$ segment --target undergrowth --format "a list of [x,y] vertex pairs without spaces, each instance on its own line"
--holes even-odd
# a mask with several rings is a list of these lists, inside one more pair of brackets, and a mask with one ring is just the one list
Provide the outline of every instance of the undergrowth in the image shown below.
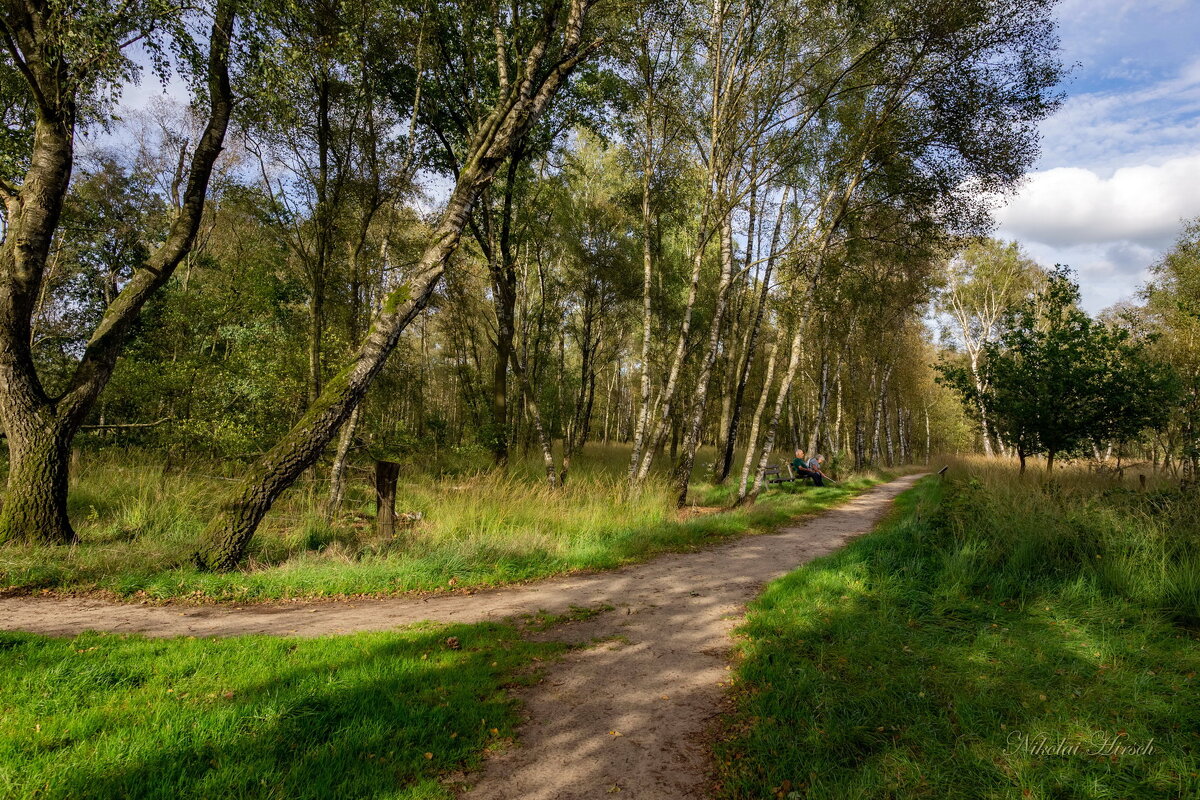
[[[879,475],[848,476],[842,483],[824,488],[786,484],[769,489],[754,506],[714,515],[711,508],[674,510],[666,477],[654,474],[639,492],[630,492],[624,479],[629,448],[593,446],[577,460],[565,488],[548,489],[533,462],[516,462],[507,473],[459,466],[434,474],[408,467],[398,486],[397,507],[420,518],[391,538],[378,535],[374,527],[374,498],[366,474],[351,480],[343,513],[328,522],[323,513],[325,481],[304,482],[279,502],[256,535],[245,568],[227,574],[198,572],[188,558],[231,480],[210,467],[163,473],[160,465],[117,450],[84,463],[70,496],[70,508],[81,542],[71,547],[7,546],[0,548],[0,586],[11,592],[110,592],[119,596],[145,599],[244,600],[444,590],[518,582],[575,571],[609,569],[663,552],[686,550],[745,533],[764,532],[794,517],[821,511],[877,482]],[[702,507],[728,504],[733,487],[695,483],[691,501]]]

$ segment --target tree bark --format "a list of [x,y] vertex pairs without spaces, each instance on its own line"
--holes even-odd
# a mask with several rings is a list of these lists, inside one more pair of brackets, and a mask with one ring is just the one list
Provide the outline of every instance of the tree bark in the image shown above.
[[574,452],[584,446],[589,433],[595,386],[595,367],[596,353],[600,346],[602,333],[593,339],[593,333],[598,324],[597,319],[603,312],[603,307],[597,308],[600,302],[597,298],[587,297],[580,311],[582,318],[582,335],[579,342],[581,359],[579,391],[576,398],[571,422],[563,441],[563,450],[559,483],[565,484]]
[[[980,398],[978,405],[983,440],[984,452],[987,457],[994,456],[990,431],[986,413],[986,408]],[[969,358],[970,366],[977,393],[982,398],[984,391],[984,387],[978,364],[979,349],[971,349]]]
[[802,329],[798,328],[791,342],[791,353],[787,369],[779,389],[770,423],[760,456],[750,500],[756,499],[762,488],[765,471],[772,453],[779,424],[785,403],[790,393],[790,389],[798,367],[802,341]]
[[752,418],[747,447],[737,493],[737,501],[741,502],[747,495],[747,484],[758,440],[761,419],[769,400],[770,391],[773,385],[779,347],[776,341],[771,347],[768,355],[767,368],[762,391]]
[[[508,368],[513,356],[516,321],[517,278],[511,247],[513,204],[517,172],[523,156],[522,148],[518,143],[509,159],[504,190],[498,239],[492,242],[488,255],[497,323],[496,350],[493,378],[493,422],[495,426],[494,461],[497,466],[506,466],[509,458],[510,429],[507,386],[508,380]],[[488,236],[495,237],[492,222],[486,225]]]
[[637,482],[640,463],[651,416],[651,367],[650,363],[652,332],[652,280],[653,276],[651,194],[651,162],[647,144],[647,153],[643,159],[642,204],[642,247],[643,271],[642,324],[640,395],[641,404],[633,436],[632,450],[628,473],[628,479],[631,485]]
[[[657,451],[661,451],[669,426],[673,426],[674,401],[690,335],[691,325],[709,236],[708,219],[710,198],[706,198],[700,221],[687,298],[679,333],[676,342],[666,383],[659,395],[657,414],[653,432],[644,444],[642,450],[642,459],[637,471],[634,483],[639,484],[646,479]],[[675,447],[673,442],[672,453],[673,459]]]
[[545,470],[549,487],[553,489],[558,487],[557,474],[553,454],[552,442],[543,421],[540,409],[526,373],[515,352],[511,355],[514,374],[517,378],[524,395],[527,410],[531,418],[542,451]]
[[21,530],[25,532],[19,539],[26,542],[44,544],[68,544],[77,540],[67,515],[67,497],[71,442],[76,431],[51,412],[41,419],[22,417],[8,430],[9,464],[8,491],[0,519],[12,527],[8,530]]
[[888,406],[886,397],[884,397],[883,422],[885,435],[887,466],[891,467],[895,465],[895,444]]
[[[741,410],[755,353],[770,290],[770,284],[778,251],[787,201],[789,195],[785,193],[772,235],[770,252],[768,256],[757,303],[751,325],[746,351],[740,366],[728,429],[725,434],[725,447],[717,483],[723,483],[727,478],[733,461],[740,424]],[[752,436],[748,452],[753,450],[755,441]]]
[[720,246],[721,268],[707,349],[697,381],[696,392],[680,461],[676,468],[675,481],[678,505],[682,507],[686,502],[688,488],[701,435],[709,385],[719,346],[726,307],[733,274],[732,216],[727,212],[721,221]]
[[927,404],[924,410],[925,422],[925,445],[924,462],[927,466],[930,462],[931,454],[931,431],[929,409]]
[[400,464],[388,461],[375,461],[375,490],[377,511],[376,518],[376,528],[378,535],[392,537],[396,534],[396,512],[395,508],[396,490]]
[[821,435],[825,428],[825,419],[827,410],[829,393],[829,363],[828,354],[822,345],[820,368],[820,379],[818,395],[818,403],[812,428],[807,447],[808,452],[815,452],[820,445]]
[[331,468],[330,481],[330,492],[324,515],[327,522],[332,521],[340,511],[343,503],[346,481],[346,476],[349,454],[357,428],[361,407],[355,407],[340,434],[334,460]]

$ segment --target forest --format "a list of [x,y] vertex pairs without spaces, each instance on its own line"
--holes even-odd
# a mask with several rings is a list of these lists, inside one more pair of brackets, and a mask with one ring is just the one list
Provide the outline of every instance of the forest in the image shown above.
[[[1065,531],[1109,501],[1116,521],[1141,490],[1154,526],[1181,525],[1181,541],[1118,539],[1139,555],[1092,586],[1098,606],[1110,588],[1160,622],[1160,640],[1180,649],[1200,616],[1199,563],[1185,552],[1199,528],[1184,512],[1200,475],[1200,218],[1187,222],[1134,300],[1090,314],[1070,266],[1042,266],[1019,243],[995,237],[994,210],[1037,162],[1040,124],[1063,105],[1070,68],[1061,54],[1053,3],[1042,0],[531,0],[527,2],[382,0],[25,0],[0,7],[0,198],[0,473],[0,597],[86,596],[151,605],[448,594],[617,567],[766,533],[878,490],[870,487],[949,466],[949,479],[923,479],[892,525],[895,555],[848,549],[820,568],[848,587],[901,580],[855,574],[851,552],[927,573],[918,522],[956,542],[942,587],[895,590],[1009,598],[1036,586],[1058,593],[1034,561],[1073,575],[1074,532],[1052,544],[1039,530]],[[516,712],[494,696],[525,664],[562,655],[536,636],[462,624],[453,635],[397,633],[363,642],[411,660],[456,659],[458,638],[479,642],[453,687],[466,716],[433,722],[420,702],[399,713],[434,731],[464,731],[448,756],[421,743],[395,795],[358,767],[342,782],[340,760],[305,761],[262,796],[439,796],[432,774],[479,763],[491,726],[464,728],[484,695],[507,737]],[[827,784],[801,778],[812,765],[763,755],[788,715],[759,695],[739,701],[717,754],[717,794],[733,797],[870,796],[922,796],[919,783]],[[789,603],[825,607],[815,573],[801,570],[754,602],[740,680],[751,685],[774,635],[809,611],[774,618]],[[261,773],[217,771],[238,749],[184,757],[181,796],[226,796]],[[990,534],[1001,506],[980,499],[984,490],[1035,510],[1010,528],[1033,537],[1026,548]],[[53,640],[13,633],[30,653],[0,665],[20,685],[26,664],[57,664]],[[152,770],[95,785],[95,796],[153,796],[164,785]],[[1137,792],[1196,785],[1180,750],[1162,774],[1138,775]],[[855,624],[817,618],[859,663],[879,657],[877,644],[854,643]],[[48,760],[34,772],[63,797],[86,790]],[[965,778],[943,776],[933,796],[985,796]],[[1181,690],[1160,706],[1177,727],[1196,700]],[[154,671],[151,644],[134,639],[123,657]],[[834,775],[858,745],[815,751]],[[341,658],[332,638],[302,651],[315,664]],[[544,624],[591,624],[575,604]],[[13,772],[0,775],[13,797],[36,790]],[[374,726],[366,688],[354,724]],[[398,685],[363,665],[367,685]],[[931,612],[912,599],[910,628]],[[824,663],[801,647],[780,657]],[[1163,719],[1137,723],[1163,739]],[[793,477],[812,466],[817,487]],[[209,657],[194,641],[183,658]]]
[[[718,483],[755,478],[777,443],[824,450],[846,465],[905,461],[966,444],[955,406],[933,384],[934,347],[921,322],[955,241],[987,232],[986,195],[1014,182],[1035,152],[1035,123],[1056,105],[1053,36],[1043,4],[1017,1],[930,15],[925,3],[833,9],[800,5],[593,7],[423,9],[395,6],[213,7],[211,32],[198,19],[136,18],[116,9],[73,20],[99,60],[63,61],[62,89],[41,88],[9,111],[33,133],[33,149],[13,147],[12,172],[29,165],[20,190],[45,187],[43,213],[8,214],[11,311],[6,312],[5,411],[11,492],[0,518],[1,539],[69,543],[76,535],[65,504],[72,452],[137,447],[162,460],[165,472],[220,461],[240,480],[207,528],[201,563],[232,568],[276,498],[303,476],[327,482],[326,514],[340,510],[349,468],[367,459],[438,469],[445,458],[504,469],[513,453],[540,455],[549,487],[564,483],[588,441],[629,445],[628,484],[636,490],[659,464],[681,505],[697,473]],[[195,85],[191,104],[159,102],[126,117],[105,98],[131,70]],[[94,138],[46,137],[81,118],[97,131]],[[24,50],[9,55],[10,84],[22,79]],[[149,64],[116,46],[132,35]],[[75,91],[52,109],[32,101]],[[696,469],[701,445],[718,452]],[[52,153],[58,171],[39,174]]]

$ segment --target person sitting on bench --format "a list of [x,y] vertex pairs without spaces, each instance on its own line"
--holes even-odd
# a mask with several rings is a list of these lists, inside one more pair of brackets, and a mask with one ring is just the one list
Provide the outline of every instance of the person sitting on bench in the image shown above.
[[815,486],[823,486],[826,477],[822,471],[822,467],[825,460],[823,454],[818,454],[808,460],[807,465],[808,471],[812,474],[813,480]]
[[811,461],[805,461],[805,452],[802,448],[795,451],[796,456],[791,462],[790,466],[794,477],[797,480],[808,478],[812,478],[815,485],[820,485],[821,476],[819,471],[814,471],[810,466]]

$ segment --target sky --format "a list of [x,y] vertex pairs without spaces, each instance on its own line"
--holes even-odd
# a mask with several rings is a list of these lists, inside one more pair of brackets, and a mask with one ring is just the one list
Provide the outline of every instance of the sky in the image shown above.
[[1077,270],[1084,307],[1094,313],[1123,300],[1134,300],[1149,268],[1177,239],[1184,219],[1200,216],[1200,47],[1200,0],[1063,0],[1058,10],[1064,62],[1075,66],[1065,88],[1067,97],[1061,109],[1041,124],[1042,154],[1024,182],[995,213],[999,237],[1018,240],[1030,256],[1048,266],[1063,263]]

